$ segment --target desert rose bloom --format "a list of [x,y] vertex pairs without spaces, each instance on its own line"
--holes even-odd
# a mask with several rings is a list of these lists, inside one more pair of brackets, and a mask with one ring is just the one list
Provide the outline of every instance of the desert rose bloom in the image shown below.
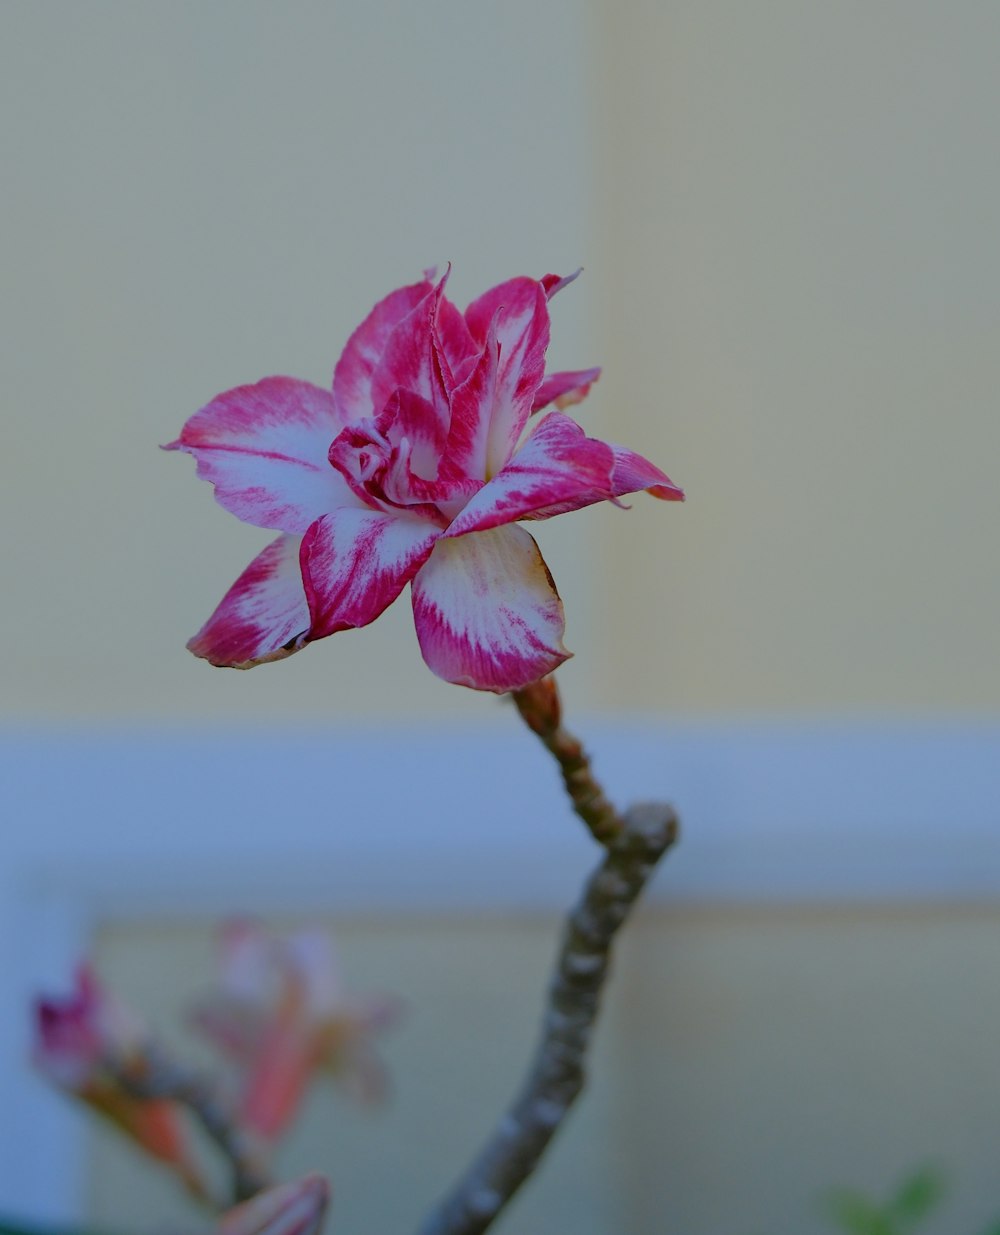
[[309,1084],[319,1071],[330,1072],[353,1097],[370,1102],[381,1098],[386,1088],[385,1072],[374,1050],[374,1037],[399,1017],[399,1001],[386,997],[355,997],[345,992],[329,937],[318,931],[303,931],[286,939],[268,935],[251,922],[233,922],[223,929],[219,988],[194,1010],[194,1021],[234,1063],[238,1079],[240,1123],[268,1142],[274,1142],[292,1121]]
[[216,1225],[214,1235],[320,1235],[331,1192],[326,1180],[317,1174],[311,1174],[297,1181],[283,1184],[268,1189],[225,1213]]
[[88,966],[80,966],[73,995],[61,1000],[39,998],[35,1003],[33,1063],[51,1082],[84,1102],[115,1124],[147,1153],[170,1166],[196,1196],[205,1196],[204,1186],[192,1156],[181,1113],[174,1103],[161,1099],[145,1100],[132,1096],[118,1082],[108,1066],[112,1060],[121,1065],[140,1063],[147,1036],[141,1020],[102,986]]
[[565,661],[563,606],[536,543],[518,521],[540,520],[644,489],[665,501],[684,496],[658,468],[626,448],[591,439],[561,410],[547,412],[526,434],[533,413],[578,402],[600,374],[598,369],[545,375],[550,298],[574,277],[514,278],[489,290],[460,313],[428,273],[422,281],[390,293],[355,330],[336,365],[331,391],[289,377],[273,377],[223,393],[194,415],[170,447],[194,455],[200,476],[213,482],[217,500],[241,520],[282,533],[245,570],[188,648],[216,665],[243,668],[285,657],[319,638],[373,622],[410,582],[417,637],[427,666],[446,681],[500,693],[524,687]]

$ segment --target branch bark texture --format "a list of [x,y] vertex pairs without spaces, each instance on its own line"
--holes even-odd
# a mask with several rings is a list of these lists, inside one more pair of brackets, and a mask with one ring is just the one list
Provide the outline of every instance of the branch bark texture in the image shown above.
[[592,770],[589,758],[579,740],[563,726],[560,696],[554,678],[549,677],[519,691],[513,692],[512,698],[524,722],[539,738],[558,764],[566,791],[573,809],[599,844],[606,846],[612,843],[625,827],[622,817],[604,793]]
[[670,805],[643,803],[620,815],[602,793],[579,742],[562,727],[555,685],[549,680],[514,695],[520,714],[558,760],[573,808],[607,851],[568,918],[549,991],[540,1043],[522,1089],[482,1150],[453,1189],[423,1225],[419,1235],[478,1235],[486,1230],[534,1169],[585,1083],[586,1056],[608,970],[612,943],[664,852],[677,838],[677,819]]

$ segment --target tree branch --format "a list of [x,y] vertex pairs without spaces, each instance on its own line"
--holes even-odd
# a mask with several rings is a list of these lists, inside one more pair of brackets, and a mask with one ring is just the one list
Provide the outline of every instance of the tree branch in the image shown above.
[[523,1088],[483,1149],[454,1188],[424,1224],[419,1235],[481,1235],[532,1172],[585,1083],[585,1058],[608,971],[611,944],[662,855],[677,837],[677,819],[671,807],[659,803],[634,806],[621,817],[615,812],[618,828],[600,865],[588,880],[581,899],[569,915],[550,988],[541,1041]]
[[258,1147],[229,1111],[209,1077],[185,1068],[174,1060],[157,1044],[149,1044],[136,1060],[108,1060],[108,1067],[123,1088],[137,1098],[173,1100],[189,1109],[231,1166],[233,1200],[237,1202],[250,1198],[271,1185],[271,1180]]
[[539,738],[558,763],[566,791],[575,812],[599,844],[608,847],[623,830],[624,820],[605,795],[591,768],[590,761],[580,741],[562,725],[561,703],[555,679],[550,676],[519,691],[512,692],[512,698],[523,720]]

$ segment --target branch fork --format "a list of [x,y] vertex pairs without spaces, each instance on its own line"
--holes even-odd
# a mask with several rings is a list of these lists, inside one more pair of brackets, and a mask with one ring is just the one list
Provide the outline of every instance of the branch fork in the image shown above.
[[420,1235],[481,1235],[533,1172],[586,1081],[586,1054],[600,1007],[613,941],[664,853],[677,840],[678,820],[671,806],[660,803],[637,804],[620,814],[603,793],[580,742],[562,726],[558,690],[550,677],[513,695],[521,717],[557,760],[572,807],[605,852],[566,921],[550,987],[539,1044],[520,1093],[459,1181],[420,1229]]

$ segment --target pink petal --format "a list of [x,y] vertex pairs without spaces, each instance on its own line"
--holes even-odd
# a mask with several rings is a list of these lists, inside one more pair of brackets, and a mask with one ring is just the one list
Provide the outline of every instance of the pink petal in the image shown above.
[[443,472],[450,477],[473,478],[480,481],[486,479],[489,433],[493,412],[498,396],[498,375],[499,347],[496,335],[497,322],[495,318],[487,330],[487,336],[478,359],[465,381],[454,390],[451,401],[451,418]]
[[459,476],[436,479],[441,453],[441,440],[432,436],[436,421],[434,411],[422,397],[404,390],[396,390],[377,418],[369,418],[345,429],[332,444],[329,456],[331,464],[342,475],[360,503],[373,510],[393,515],[397,513],[428,521],[443,529],[449,521],[437,506],[438,501],[448,504],[449,512],[460,508],[477,487]]
[[241,1124],[266,1141],[273,1141],[285,1131],[296,1115],[316,1066],[316,1055],[311,1028],[303,1016],[297,992],[293,992],[267,1023],[261,1037],[258,1050],[248,1065],[239,1113]]
[[367,418],[345,428],[330,446],[329,461],[350,487],[359,503],[382,511],[388,507],[382,487],[387,470],[391,466],[393,447],[385,432],[392,418],[391,409],[387,408],[376,418]]
[[587,504],[613,497],[611,484],[614,458],[611,448],[604,443],[587,437],[575,421],[555,411],[543,419],[505,468],[474,495],[448,528],[446,535],[452,537],[509,523],[555,505]]
[[626,448],[613,444],[609,444],[614,453],[615,461],[612,485],[616,497],[643,490],[660,500],[673,501],[684,500],[684,491],[672,482],[662,471],[642,456]]
[[75,992],[67,998],[59,999],[40,997],[34,1003],[34,1034],[33,1059],[36,1067],[53,1082],[70,1091],[79,1092],[98,1075],[104,1054],[113,1044],[107,1043],[101,1029],[99,1011],[102,993],[89,966],[84,965],[77,971]]
[[473,337],[482,346],[486,343],[497,313],[496,335],[500,351],[497,376],[497,391],[489,425],[487,458],[487,476],[498,472],[510,458],[532,409],[535,394],[542,382],[546,350],[549,342],[549,319],[544,288],[539,281],[519,276],[495,287],[473,302],[466,311],[466,319]]
[[558,408],[562,409],[582,401],[588,393],[591,385],[599,378],[601,371],[600,366],[582,371],[568,371],[552,374],[546,377],[536,393],[533,401],[532,412],[536,412],[554,402]]
[[576,280],[584,269],[580,267],[569,276],[559,276],[551,273],[544,275],[540,281],[545,291],[547,299],[551,300],[557,293]]
[[245,1066],[257,1056],[267,1029],[268,1019],[264,1008],[224,995],[213,995],[204,998],[190,1009],[188,1018],[192,1026],[209,1040],[215,1048],[238,1065]]
[[[644,489],[653,496],[665,500],[683,500],[684,494],[662,471],[643,457],[627,449],[611,443],[604,443],[613,454],[613,467],[610,483],[610,492],[600,487],[578,493],[575,497],[537,508],[523,517],[533,520],[545,519],[576,510],[603,500],[615,500],[622,496]],[[551,413],[549,418],[558,413]]]
[[344,425],[351,423],[381,410],[373,405],[371,386],[372,376],[382,356],[392,331],[434,287],[431,278],[426,276],[423,281],[394,291],[377,304],[351,336],[336,366],[333,379],[333,398]]
[[374,511],[344,508],[328,514],[314,524],[302,542],[302,567],[312,620],[311,638],[321,638],[345,629],[364,626],[379,617],[428,558],[441,529],[423,520]]
[[161,1099],[146,1100],[133,1098],[129,1093],[121,1092],[110,1096],[106,1113],[151,1156],[171,1166],[196,1196],[205,1197],[205,1189],[189,1138],[189,1132],[181,1107],[173,1101]]
[[387,436],[396,446],[405,438],[410,445],[409,462],[415,474],[425,480],[433,480],[437,478],[439,464],[445,451],[448,434],[448,427],[427,400],[410,391],[401,389],[394,392],[386,406],[388,424]]
[[403,389],[421,397],[434,409],[442,422],[442,433],[447,434],[448,418],[448,371],[442,368],[442,353],[437,344],[435,323],[445,280],[441,279],[395,326],[387,338],[380,358],[371,376],[371,401],[376,414],[383,409],[396,390]]
[[514,525],[438,541],[430,558],[413,581],[412,594],[416,630],[424,659],[433,672],[447,681],[497,693],[518,689],[551,672],[570,655],[562,644],[564,621],[562,603],[534,540],[522,529]]
[[215,1235],[319,1235],[330,1197],[329,1185],[320,1175],[313,1174],[293,1182],[280,1184],[258,1194],[222,1215],[215,1229]]
[[479,355],[480,348],[472,336],[463,314],[443,294],[439,301],[434,323],[436,345],[442,358],[448,379],[449,391],[467,376]]
[[187,645],[192,652],[218,666],[245,669],[260,663],[284,658],[304,646],[309,636],[309,613],[299,565],[300,536],[282,535],[258,555],[229,590],[209,620]]
[[214,484],[216,500],[242,520],[258,526],[301,533],[321,514],[336,505],[355,502],[344,483],[327,462],[327,450],[342,426],[330,392],[288,377],[269,377],[255,384],[222,393],[188,420],[179,439],[165,448],[187,451],[196,458],[198,475]]

